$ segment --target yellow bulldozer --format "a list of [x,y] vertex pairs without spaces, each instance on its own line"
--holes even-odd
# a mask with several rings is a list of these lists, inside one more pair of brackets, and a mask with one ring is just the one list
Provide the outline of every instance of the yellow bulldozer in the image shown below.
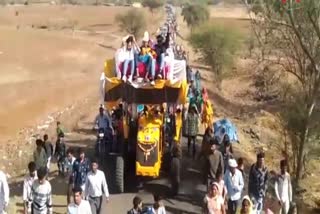
[[[186,73],[185,69],[180,69],[182,73],[174,80],[168,80],[160,79],[156,80],[154,85],[143,83],[128,83],[124,82],[114,74],[114,60],[110,59],[105,61],[104,79],[102,87],[104,93],[103,95],[106,108],[110,110],[120,102],[122,103],[124,112],[123,122],[124,140],[120,150],[107,154],[107,168],[113,173],[107,173],[109,184],[112,192],[119,193],[124,192],[125,186],[125,178],[132,167],[134,167],[135,176],[139,176],[153,178],[159,177],[162,165],[164,153],[169,151],[166,149],[166,129],[164,128],[167,121],[166,110],[168,106],[184,105],[187,101],[187,97],[188,85],[186,79]],[[182,122],[182,114],[178,112],[175,116],[175,124],[176,130],[174,138],[174,142],[180,142]],[[179,61],[181,67],[185,67],[185,62]],[[141,111],[141,106],[145,109]]]

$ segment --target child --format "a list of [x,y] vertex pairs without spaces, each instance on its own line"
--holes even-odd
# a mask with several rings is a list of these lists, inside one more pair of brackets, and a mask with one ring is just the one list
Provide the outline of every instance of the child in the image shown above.
[[64,167],[64,163],[66,155],[66,146],[64,142],[64,136],[63,132],[61,133],[60,133],[56,142],[56,144],[54,156],[56,157],[58,165],[59,175],[64,175],[64,171],[65,171]]

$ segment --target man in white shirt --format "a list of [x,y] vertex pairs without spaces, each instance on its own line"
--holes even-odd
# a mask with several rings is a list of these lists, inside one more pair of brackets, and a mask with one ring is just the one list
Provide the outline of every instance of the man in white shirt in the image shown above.
[[6,209],[9,203],[9,188],[6,176],[4,172],[2,171],[0,171],[0,214],[6,214]]
[[31,162],[28,164],[28,168],[29,172],[26,176],[24,180],[23,189],[23,193],[24,209],[24,214],[31,213],[31,202],[33,202],[28,200],[31,198],[31,189],[34,182],[37,179],[36,166],[35,162]]
[[226,171],[224,178],[225,185],[227,189],[228,199],[229,197],[228,204],[228,210],[230,214],[235,214],[238,208],[242,193],[242,192],[244,185],[243,177],[241,171],[237,169],[237,161],[234,159],[229,159],[228,163],[229,167]]
[[91,208],[92,214],[100,214],[101,210],[103,195],[104,192],[106,199],[107,204],[109,200],[109,193],[107,184],[104,172],[100,170],[98,170],[98,161],[94,159],[91,163],[92,170],[88,173],[85,186],[85,198],[89,201]]
[[74,202],[69,204],[67,210],[67,214],[92,214],[90,205],[88,201],[82,199],[82,188],[77,186],[73,188],[73,192]]
[[286,214],[289,212],[290,204],[292,201],[292,187],[290,175],[287,171],[287,162],[286,160],[282,160],[280,163],[281,172],[280,175],[279,174],[275,183],[275,193],[281,207],[279,214]]

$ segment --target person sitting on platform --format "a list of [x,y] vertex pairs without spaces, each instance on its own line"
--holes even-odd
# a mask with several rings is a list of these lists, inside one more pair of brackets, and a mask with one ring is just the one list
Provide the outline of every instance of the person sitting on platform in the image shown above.
[[117,61],[121,63],[123,63],[122,74],[122,79],[125,83],[127,79],[127,73],[129,65],[130,67],[130,71],[129,82],[132,82],[133,77],[136,65],[135,64],[135,55],[138,51],[139,53],[139,48],[135,40],[134,36],[131,36],[131,35],[124,38],[125,44],[123,48],[117,53],[118,60]]
[[[146,66],[146,71],[145,80],[148,80],[148,76],[151,76],[151,84],[154,85],[155,70],[156,60],[154,59],[155,53],[152,49],[149,42],[150,41],[148,32],[145,32],[144,35],[142,42],[142,45],[140,49],[140,53],[135,55],[137,56],[135,57],[136,61],[136,65],[138,65],[138,62],[143,62]],[[137,68],[137,76],[138,74],[138,66]]]
[[156,37],[157,41],[157,45],[156,43],[154,47],[156,54],[156,61],[159,66],[159,73],[158,77],[161,78],[164,76],[165,61],[164,60],[166,52],[166,50],[169,48],[170,34],[168,30],[165,41],[163,37],[161,34]]

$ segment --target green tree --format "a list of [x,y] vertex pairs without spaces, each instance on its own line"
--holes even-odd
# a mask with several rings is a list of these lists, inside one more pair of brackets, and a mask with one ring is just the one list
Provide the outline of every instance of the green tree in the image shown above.
[[220,79],[222,76],[224,70],[233,64],[234,55],[237,50],[239,46],[239,34],[230,28],[226,28],[221,26],[215,26],[207,24],[192,32],[189,38],[189,42],[195,51],[200,54],[201,60],[206,64],[210,66],[215,73],[217,78]]
[[122,14],[118,14],[116,17],[116,21],[118,24],[121,30],[127,33],[132,34],[137,38],[137,37],[141,36],[146,25],[146,20],[144,14],[140,11],[142,10],[135,9],[131,9],[126,13]]
[[263,60],[282,67],[281,72],[289,77],[286,83],[290,90],[289,97],[286,101],[288,112],[294,112],[291,116],[287,114],[281,115],[291,137],[292,143],[294,147],[293,154],[295,161],[294,172],[296,176],[296,183],[298,186],[303,174],[304,157],[308,156],[307,151],[311,141],[314,136],[314,131],[318,126],[317,117],[318,101],[320,89],[320,28],[319,24],[320,18],[320,0],[308,0],[297,2],[294,0],[289,0],[285,3],[278,0],[252,0],[252,4],[247,4],[248,9],[254,9],[255,15],[251,20],[254,32],[259,42],[260,47],[264,54]]
[[188,4],[183,7],[181,15],[182,15],[184,20],[191,29],[191,32],[195,26],[199,26],[201,24],[205,22],[209,19],[210,15],[208,10],[207,10],[206,6],[199,4]]
[[164,1],[162,0],[144,0],[142,3],[142,4],[144,7],[148,7],[151,12],[153,13],[154,11],[155,10],[163,6],[164,5]]

